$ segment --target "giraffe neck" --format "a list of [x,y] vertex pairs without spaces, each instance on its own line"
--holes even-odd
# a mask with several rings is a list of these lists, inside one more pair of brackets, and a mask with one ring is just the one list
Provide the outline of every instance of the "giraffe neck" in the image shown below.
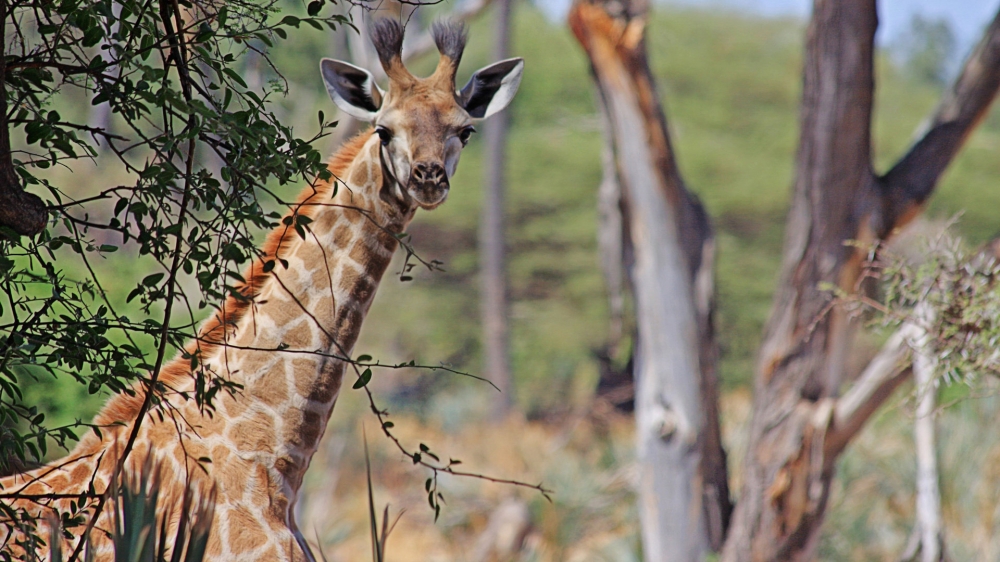
[[[257,443],[238,452],[273,457],[273,467],[285,480],[288,492],[295,493],[326,426],[341,385],[347,363],[341,359],[350,357],[376,290],[398,244],[396,235],[403,232],[414,212],[394,195],[395,187],[384,180],[377,136],[371,135],[341,176],[335,197],[331,185],[306,189],[296,213],[312,218],[303,237],[292,228],[278,227],[282,240],[273,251],[275,266],[217,354],[214,369],[245,385],[239,398],[227,435],[237,441]],[[260,432],[257,439],[245,435]]]

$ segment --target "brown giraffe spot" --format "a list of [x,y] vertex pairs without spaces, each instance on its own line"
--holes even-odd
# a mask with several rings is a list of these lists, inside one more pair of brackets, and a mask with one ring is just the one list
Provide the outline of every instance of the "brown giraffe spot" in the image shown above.
[[312,236],[307,234],[307,238],[295,256],[299,258],[306,268],[322,268],[325,259],[328,259],[322,247],[317,244]]
[[288,386],[283,369],[272,369],[249,387],[250,395],[265,404],[271,407],[276,407],[284,403],[288,397]]
[[260,452],[273,453],[276,446],[275,438],[273,429],[275,424],[271,416],[262,412],[254,412],[249,416],[232,425],[226,434],[234,444],[237,450],[244,452]]
[[223,401],[226,417],[231,420],[240,417],[245,411],[247,407],[247,401],[241,392],[237,392],[235,396],[225,395]]
[[265,530],[249,510],[242,506],[237,506],[228,513],[229,547],[233,554],[242,554],[263,546],[267,541]]
[[317,360],[307,359],[297,359],[292,362],[296,390],[299,395],[311,401],[319,401],[325,403],[331,399],[339,389],[339,381],[330,382],[326,376],[315,376],[319,367]]
[[365,186],[369,181],[368,166],[363,163],[354,166],[349,179],[352,184],[359,187]]
[[315,322],[312,318],[305,317],[285,333],[282,339],[291,349],[304,349],[311,350],[313,347],[313,332],[311,324]]
[[326,404],[336,397],[341,387],[343,371],[343,364],[338,368],[332,372],[326,372],[326,371],[312,381],[311,389],[309,393],[304,396],[311,401]]
[[[352,226],[341,221],[335,228],[333,234],[333,248],[347,248],[356,235]],[[353,210],[349,212],[356,214]]]
[[249,463],[237,457],[232,456],[230,461],[220,470],[215,473],[218,489],[224,500],[228,502],[232,502],[241,500],[247,487],[250,468]]
[[273,508],[269,508],[265,521],[272,530],[279,534],[288,530],[288,526],[284,519],[276,516]]
[[[172,485],[183,486],[186,484],[186,479],[183,474],[179,475],[175,474],[174,468],[174,464],[168,460],[165,460],[159,463],[158,469],[160,472],[160,477],[164,487],[169,489]],[[164,505],[170,505],[168,501],[160,500],[164,501]],[[174,451],[174,455],[176,455],[176,451]],[[153,466],[157,466],[155,462]],[[194,458],[198,458],[196,455]],[[180,466],[184,466],[182,463]]]
[[162,444],[167,443],[176,439],[176,427],[165,421],[153,421],[151,418],[143,427],[146,433],[146,437],[149,441]]
[[322,259],[317,264],[311,275],[311,286],[313,290],[323,290],[330,286],[333,272],[334,263],[330,260],[323,261]]
[[384,229],[375,229],[374,236],[375,242],[382,248],[386,250],[391,254],[396,250],[399,240],[391,233],[392,227]]
[[[290,284],[289,280],[283,279],[284,287],[278,287],[277,291],[282,297],[280,301],[276,300],[270,301],[264,308],[263,312],[269,315],[274,324],[279,330],[294,320],[298,319],[303,313],[301,305],[292,298],[288,291],[294,288],[296,284]],[[265,341],[265,336],[258,329],[258,342]],[[278,334],[274,333],[274,343],[269,347],[273,347],[278,343],[277,339]],[[259,344],[258,347],[264,347]]]
[[[303,469],[292,458],[286,455],[281,457],[274,461],[274,467],[285,481],[296,491],[302,484]],[[283,513],[279,515],[283,518],[285,517]]]
[[350,223],[357,224],[366,220],[362,213],[358,208],[364,208],[364,198],[358,196],[354,196],[345,204],[351,207],[356,207],[354,208],[343,208],[343,215]]
[[313,310],[316,311],[316,315],[320,320],[325,322],[327,318],[327,314],[331,315],[335,315],[335,300],[332,294],[328,293],[324,293],[318,300],[318,301],[314,303]]
[[204,437],[220,434],[224,431],[226,425],[222,413],[211,411],[207,411],[200,419],[200,423],[197,427],[198,433]]
[[230,449],[223,445],[217,445],[211,449],[211,457],[213,464],[217,466],[223,464],[228,460],[230,453]]
[[[61,490],[67,488],[70,480],[65,474],[60,473],[55,475],[47,481],[48,486],[47,487],[52,490]],[[30,494],[35,493],[43,493],[40,491],[29,491],[35,488],[31,486],[26,493]]]
[[356,341],[358,336],[363,318],[363,314],[353,307],[342,307],[338,312],[335,322],[335,336],[339,345],[345,349],[351,349]]
[[287,479],[290,479],[294,475],[300,472],[301,468],[297,462],[286,454],[278,457],[275,462],[275,468],[281,475]]
[[[286,428],[284,437],[284,441],[306,448],[313,448],[317,444],[319,437],[323,430],[323,418],[317,413],[309,411],[302,411],[300,420],[296,423],[286,423]],[[293,414],[289,413],[289,419]]]
[[186,440],[183,448],[179,446],[174,447],[172,453],[179,466],[184,466],[190,460],[195,460],[206,457],[211,453],[206,444],[200,439],[194,440]]
[[344,268],[341,278],[341,287],[349,293],[352,301],[361,304],[367,303],[374,293],[377,288],[377,284],[371,276],[366,272],[359,273],[350,268]]
[[82,482],[88,479],[92,475],[91,467],[85,464],[78,464],[72,471],[70,479],[75,482]]
[[286,361],[286,365],[290,363],[290,368],[293,369],[293,379],[296,385],[296,389],[300,394],[304,392],[300,386],[302,378],[297,375],[300,373],[315,373],[320,366],[322,358],[314,356],[301,356]]
[[350,251],[349,257],[359,264],[365,269],[370,272],[378,271],[379,272],[383,271],[388,264],[390,257],[383,256],[378,253],[371,250],[363,239],[357,241]]
[[133,470],[138,470],[142,465],[149,454],[149,447],[153,444],[150,442],[145,442],[137,439],[127,460],[128,463],[131,463]]

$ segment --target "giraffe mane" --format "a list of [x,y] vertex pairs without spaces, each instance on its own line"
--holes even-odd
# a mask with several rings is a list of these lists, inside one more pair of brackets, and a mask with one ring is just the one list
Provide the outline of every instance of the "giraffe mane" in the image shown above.
[[[294,229],[279,227],[269,233],[263,246],[261,257],[255,259],[243,274],[244,282],[236,286],[237,290],[244,298],[228,297],[222,306],[201,325],[197,338],[185,345],[185,350],[161,367],[158,382],[169,388],[176,387],[186,378],[192,376],[191,355],[198,354],[200,358],[209,357],[224,345],[226,332],[234,328],[250,309],[251,300],[271,277],[271,272],[264,273],[264,263],[277,258],[280,251],[296,236]],[[122,422],[131,422],[137,418],[144,401],[143,385],[136,383],[131,386],[132,394],[122,393],[111,398],[96,417],[94,423],[99,426]],[[345,143],[328,161],[328,168],[335,178],[343,177],[347,170],[371,135],[371,131],[363,131]],[[307,204],[310,199],[329,200],[332,189],[332,182],[320,181],[314,187],[306,187],[299,195],[292,212],[312,218],[324,207]]]

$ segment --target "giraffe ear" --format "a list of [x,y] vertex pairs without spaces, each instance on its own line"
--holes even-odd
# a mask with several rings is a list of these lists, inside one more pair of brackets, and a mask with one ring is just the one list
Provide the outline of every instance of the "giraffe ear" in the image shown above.
[[479,70],[473,74],[468,83],[458,94],[459,102],[472,118],[484,119],[504,109],[510,102],[516,93],[521,80],[524,65],[523,58],[513,58],[496,63]]
[[373,121],[382,101],[383,93],[378,87],[372,75],[366,70],[344,62],[330,59],[321,59],[320,69],[327,91],[337,106],[346,113],[361,120]]

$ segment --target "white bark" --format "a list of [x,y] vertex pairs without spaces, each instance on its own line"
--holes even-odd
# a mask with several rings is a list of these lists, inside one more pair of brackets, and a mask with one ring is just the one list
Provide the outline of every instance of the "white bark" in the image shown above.
[[678,238],[676,211],[668,202],[645,134],[646,126],[635,91],[626,85],[631,83],[623,68],[617,67],[622,76],[608,79],[620,86],[612,92],[604,91],[614,133],[619,172],[628,204],[629,226],[635,257],[633,276],[639,342],[636,357],[636,418],[640,475],[639,498],[644,557],[648,562],[700,561],[708,551],[701,497],[699,436],[703,425],[699,387],[698,330],[687,267]]
[[[936,395],[935,372],[938,363],[930,347],[926,331],[922,330],[920,337],[913,342],[914,348],[913,370],[917,394],[915,433],[917,468],[916,484],[917,490],[916,508],[917,514],[917,523],[920,539],[920,562],[939,562],[943,555],[942,540],[941,505],[935,443],[935,417]],[[915,312],[919,322],[924,325],[933,320],[929,306],[921,303]]]

